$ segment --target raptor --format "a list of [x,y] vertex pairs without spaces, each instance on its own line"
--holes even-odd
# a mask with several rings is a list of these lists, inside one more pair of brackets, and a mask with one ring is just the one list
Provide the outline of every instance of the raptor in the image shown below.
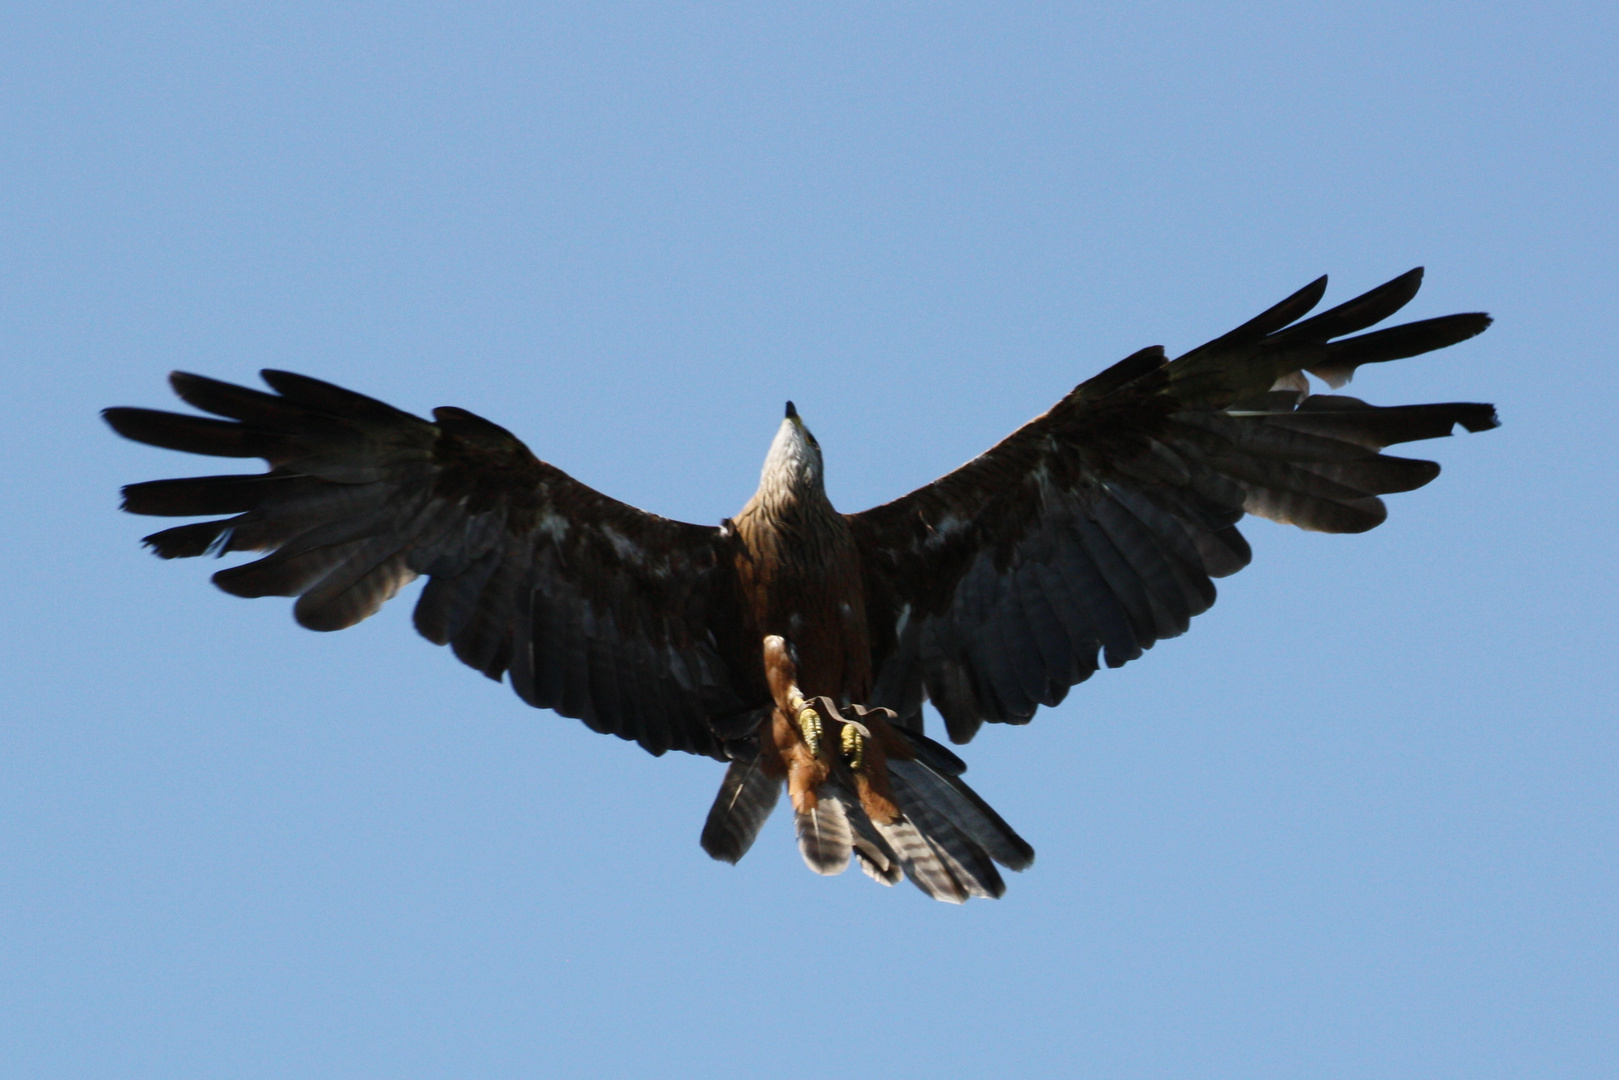
[[144,538],[163,559],[251,551],[262,557],[218,571],[213,581],[232,595],[295,597],[295,619],[310,630],[340,630],[368,617],[414,578],[426,576],[413,616],[419,633],[493,679],[505,678],[522,699],[662,754],[671,749],[711,756],[728,765],[700,841],[710,856],[734,863],[746,853],[785,788],[804,860],[819,873],[839,873],[852,862],[889,885],[906,876],[933,898],[954,902],[1005,892],[998,866],[1021,871],[1033,862],[1033,849],[963,781],[960,757],[924,733],[923,703],[932,701],[952,742],[967,743],[985,722],[1023,724],[1103,666],[1118,667],[1186,627],[1215,601],[1214,581],[1246,566],[1251,551],[1235,526],[1248,513],[1322,532],[1364,532],[1385,520],[1382,495],[1422,487],[1440,472],[1436,464],[1381,453],[1390,445],[1497,426],[1493,406],[1471,402],[1380,407],[1338,393],[1311,393],[1311,375],[1337,390],[1364,364],[1398,360],[1453,345],[1485,330],[1489,317],[1464,313],[1370,331],[1417,294],[1421,269],[1307,319],[1326,291],[1323,277],[1234,330],[1172,360],[1158,347],[1143,349],[1092,377],[984,454],[920,489],[862,513],[841,514],[826,497],[822,450],[791,403],[767,453],[758,490],[735,517],[712,527],[672,521],[613,500],[541,460],[507,430],[460,408],[437,408],[429,421],[329,383],[281,371],[262,372],[271,393],[175,372],[173,391],[210,417],[121,406],[103,413],[117,433],[154,446],[211,456],[265,459],[269,471],[145,482],[124,487],[124,509],[139,514],[208,518]]

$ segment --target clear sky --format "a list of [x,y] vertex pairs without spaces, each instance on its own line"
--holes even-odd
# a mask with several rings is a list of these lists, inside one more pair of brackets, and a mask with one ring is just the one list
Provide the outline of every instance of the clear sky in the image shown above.
[[[1468,1077],[1619,1076],[1615,376],[1616,8],[1611,4],[1138,5],[1118,16],[1066,4],[146,4],[8,4],[0,14],[0,366],[9,405],[0,433],[0,553],[8,574],[0,616],[0,1074],[10,1077]],[[1028,727],[987,729],[966,751],[972,781],[1040,852],[1001,901],[946,907],[914,890],[808,873],[780,813],[738,868],[710,862],[695,842],[722,768],[706,758],[658,758],[522,703],[413,635],[409,597],[341,635],[298,630],[284,600],[241,601],[213,590],[204,562],[159,563],[136,544],[155,524],[116,513],[118,484],[220,467],[117,440],[95,417],[106,404],[166,405],[171,368],[245,381],[272,365],[347,384],[415,412],[459,404],[514,429],[544,458],[610,494],[674,518],[711,523],[741,507],[789,396],[824,445],[833,501],[851,511],[903,494],[979,452],[1101,367],[1150,343],[1183,352],[1327,272],[1338,301],[1418,264],[1429,270],[1410,317],[1487,309],[1495,328],[1447,352],[1362,371],[1353,391],[1375,402],[1496,401],[1501,430],[1422,445],[1446,470],[1370,535],[1328,538],[1252,521],[1254,560],[1187,635],[1085,685]]]

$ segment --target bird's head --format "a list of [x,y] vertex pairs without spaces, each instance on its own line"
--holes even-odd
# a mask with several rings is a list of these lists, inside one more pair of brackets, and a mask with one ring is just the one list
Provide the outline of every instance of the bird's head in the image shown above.
[[780,496],[824,493],[822,456],[819,444],[804,424],[790,400],[786,405],[785,416],[767,454],[761,477],[761,491],[770,491]]

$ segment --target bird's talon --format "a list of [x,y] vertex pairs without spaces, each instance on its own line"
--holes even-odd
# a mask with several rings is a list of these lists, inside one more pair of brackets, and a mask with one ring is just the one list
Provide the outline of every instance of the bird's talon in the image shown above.
[[818,756],[820,752],[822,733],[822,724],[820,716],[814,709],[805,707],[798,712],[797,723],[804,741],[812,756]]
[[851,769],[857,772],[863,768],[864,760],[865,739],[861,732],[852,724],[847,724],[842,727],[841,738],[841,744],[843,753]]

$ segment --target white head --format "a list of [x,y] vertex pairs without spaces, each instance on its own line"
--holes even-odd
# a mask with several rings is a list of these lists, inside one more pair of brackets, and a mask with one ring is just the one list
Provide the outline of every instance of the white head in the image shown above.
[[764,463],[761,477],[760,494],[779,498],[824,492],[822,455],[818,443],[800,419],[793,403],[788,401],[785,417],[772,443]]

